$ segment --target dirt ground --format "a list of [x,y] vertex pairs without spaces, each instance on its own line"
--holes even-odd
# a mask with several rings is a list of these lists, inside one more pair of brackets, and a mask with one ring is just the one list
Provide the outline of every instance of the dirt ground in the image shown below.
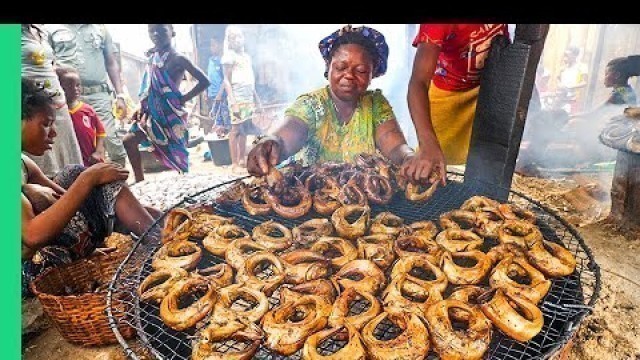
[[[553,178],[526,177],[518,175],[514,177],[513,188],[551,207],[575,226],[593,252],[602,274],[602,288],[593,313],[586,318],[579,329],[566,359],[585,360],[615,360],[640,359],[640,264],[640,257],[633,254],[640,249],[640,232],[623,231],[606,220],[610,204],[608,196],[611,182],[611,173],[592,173],[594,174],[566,175],[555,174]],[[93,360],[124,359],[121,349],[118,345],[96,348],[83,348],[66,343],[55,328],[51,327],[41,334],[23,344],[23,358],[29,360],[45,360],[64,359]],[[210,162],[202,162],[202,156],[193,156],[194,164],[192,171],[229,173],[229,169],[216,167]],[[195,155],[200,155],[206,150],[202,147],[194,150]],[[147,177],[170,176],[165,173],[151,174]]]
[[[624,231],[608,221],[607,217],[610,206],[609,194],[612,174],[602,173],[561,176],[549,179],[544,179],[515,175],[513,188],[539,201],[553,209],[575,226],[593,253],[601,271],[602,287],[592,315],[586,317],[575,337],[568,359],[585,360],[632,360],[640,358],[640,282],[640,258],[632,254],[640,247],[640,232]],[[585,192],[595,196],[597,200],[590,196],[576,196]]]

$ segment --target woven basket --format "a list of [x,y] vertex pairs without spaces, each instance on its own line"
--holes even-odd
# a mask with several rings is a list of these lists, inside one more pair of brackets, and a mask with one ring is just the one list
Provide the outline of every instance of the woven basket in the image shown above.
[[[117,339],[110,327],[106,313],[106,285],[100,286],[96,292],[91,292],[96,284],[108,284],[118,266],[125,259],[126,251],[115,251],[107,254],[96,254],[89,257],[64,266],[48,269],[31,283],[31,289],[41,303],[45,312],[65,339],[72,344],[87,346],[94,346],[117,343]],[[135,336],[135,330],[126,324],[131,323],[130,319],[123,318],[130,310],[132,299],[112,298],[114,314],[118,318],[119,330],[125,339]],[[126,294],[131,292],[120,292]],[[75,295],[66,295],[70,293]]]

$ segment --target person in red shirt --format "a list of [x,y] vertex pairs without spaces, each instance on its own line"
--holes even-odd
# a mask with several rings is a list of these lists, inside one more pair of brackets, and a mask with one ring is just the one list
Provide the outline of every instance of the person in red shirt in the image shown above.
[[64,92],[78,142],[80,147],[83,160],[85,166],[89,166],[99,162],[104,162],[105,154],[104,140],[106,136],[106,133],[103,125],[94,109],[89,105],[79,100],[81,93],[81,83],[78,71],[70,66],[57,65],[56,72]]
[[434,171],[439,172],[443,185],[446,178],[446,164],[459,165],[466,162],[479,87],[480,75],[493,38],[499,35],[508,36],[508,24],[421,24],[418,33],[413,42],[413,46],[417,48],[407,95],[409,109],[419,142],[417,154],[403,165],[402,172],[407,176],[414,179],[425,178]]

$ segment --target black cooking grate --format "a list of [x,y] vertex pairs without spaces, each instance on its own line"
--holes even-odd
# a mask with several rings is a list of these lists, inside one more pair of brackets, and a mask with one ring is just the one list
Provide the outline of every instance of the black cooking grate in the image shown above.
[[[539,305],[544,315],[544,325],[542,331],[530,341],[521,343],[503,335],[495,327],[491,344],[484,358],[499,359],[536,359],[549,357],[565,344],[573,334],[581,321],[591,310],[600,290],[600,273],[591,253],[575,230],[551,210],[519,193],[510,192],[508,201],[534,211],[538,220],[537,224],[547,240],[561,243],[574,254],[577,260],[576,271],[572,275],[552,280],[551,290]],[[128,356],[134,359],[144,359],[142,352],[150,351],[158,359],[190,359],[192,346],[198,329],[206,325],[206,320],[199,323],[196,328],[181,332],[171,330],[160,319],[158,305],[139,302],[136,290],[143,279],[151,273],[151,257],[160,246],[159,235],[163,217],[145,234],[137,241],[135,247],[117,271],[111,283],[107,297],[109,319],[113,330]],[[440,214],[460,207],[464,201],[472,196],[480,194],[496,198],[499,189],[489,186],[480,186],[476,181],[472,185],[464,183],[462,175],[450,173],[448,185],[437,190],[431,199],[423,203],[408,202],[401,193],[397,193],[390,204],[384,206],[372,205],[372,217],[383,211],[389,211],[405,219],[406,223],[422,220],[437,220]],[[322,217],[312,212],[299,219],[285,219],[273,214],[265,216],[250,216],[240,204],[229,206],[218,205],[213,200],[233,182],[225,182],[186,198],[176,206],[188,207],[198,204],[211,204],[217,214],[234,217],[236,223],[250,232],[258,224],[273,219],[291,228],[311,218]],[[377,328],[374,335],[381,339],[391,339],[399,334],[400,329],[385,319]],[[329,338],[319,344],[319,352],[324,355],[332,354],[343,347],[346,341]],[[254,359],[301,359],[301,350],[289,357],[279,355],[262,346],[254,355]],[[126,310],[111,308],[113,293],[127,292],[131,301]],[[116,325],[126,323],[138,330],[139,339],[126,341],[121,336]],[[205,251],[197,268],[205,268],[223,261]],[[231,340],[218,344],[219,351],[240,350],[247,345]],[[368,303],[364,299],[351,304],[350,312],[359,313],[367,309]],[[270,309],[279,304],[279,290],[269,298]],[[431,352],[428,359],[438,359],[437,355]]]

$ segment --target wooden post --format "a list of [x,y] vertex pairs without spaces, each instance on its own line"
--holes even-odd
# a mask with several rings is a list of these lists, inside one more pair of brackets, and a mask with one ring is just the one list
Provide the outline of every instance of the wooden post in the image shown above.
[[624,228],[640,229],[640,154],[635,154],[623,151],[618,151],[615,170],[611,190],[611,206],[610,219],[619,224]]

